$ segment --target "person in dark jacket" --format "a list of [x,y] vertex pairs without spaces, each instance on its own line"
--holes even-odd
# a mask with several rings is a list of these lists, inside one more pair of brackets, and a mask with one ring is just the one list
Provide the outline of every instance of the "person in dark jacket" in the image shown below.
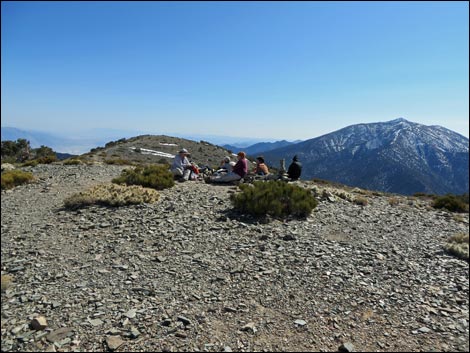
[[299,179],[301,174],[302,169],[302,165],[299,161],[298,163],[298,158],[296,154],[293,158],[293,162],[290,165],[287,172],[290,179],[294,181]]

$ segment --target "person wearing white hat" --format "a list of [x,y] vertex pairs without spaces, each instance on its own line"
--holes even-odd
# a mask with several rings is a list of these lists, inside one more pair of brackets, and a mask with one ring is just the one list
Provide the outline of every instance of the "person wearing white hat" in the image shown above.
[[179,177],[181,182],[182,181],[186,181],[189,179],[191,172],[191,164],[187,156],[189,154],[188,150],[184,149],[184,148],[177,153],[179,154],[175,156],[173,163],[171,167],[171,171],[175,177]]

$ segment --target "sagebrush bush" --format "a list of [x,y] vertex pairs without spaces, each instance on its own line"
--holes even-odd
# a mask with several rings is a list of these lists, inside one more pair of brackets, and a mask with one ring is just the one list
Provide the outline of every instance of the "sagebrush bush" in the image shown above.
[[139,185],[159,190],[174,187],[174,181],[173,174],[168,169],[168,165],[150,165],[145,167],[140,166],[133,169],[127,169],[123,170],[121,176],[113,179],[112,182],[118,184],[135,185]]
[[1,188],[2,190],[6,189],[10,189],[16,186],[20,185],[25,184],[34,180],[34,178],[33,174],[28,172],[24,172],[20,170],[12,170],[4,172],[1,175]]
[[134,185],[130,186],[125,186],[113,184],[101,184],[73,195],[64,200],[64,206],[69,209],[75,209],[85,207],[91,205],[97,205],[114,206],[114,207],[144,203],[153,203],[157,201],[159,197],[158,191],[149,188],[145,188],[141,186]]
[[290,215],[298,217],[307,217],[318,204],[311,191],[296,185],[289,184],[282,181],[257,181],[252,184],[240,184],[239,186],[242,192],[231,195],[231,200],[235,208],[242,212],[258,216],[264,216],[266,215],[283,218]]
[[445,249],[451,254],[458,257],[469,261],[469,234],[459,233],[449,238],[449,240],[445,246]]
[[432,207],[439,209],[443,208],[448,210],[452,212],[469,212],[469,207],[467,202],[466,204],[463,196],[459,196],[451,194],[446,195],[437,197],[433,200]]

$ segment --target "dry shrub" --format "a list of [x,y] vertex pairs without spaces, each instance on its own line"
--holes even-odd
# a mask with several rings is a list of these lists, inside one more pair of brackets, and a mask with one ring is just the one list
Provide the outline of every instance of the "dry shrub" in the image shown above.
[[455,256],[462,259],[469,261],[469,234],[462,233],[458,233],[449,238],[448,242],[445,246],[446,251]]
[[134,185],[130,186],[126,186],[114,184],[100,184],[85,191],[75,194],[64,200],[64,206],[69,209],[75,209],[92,205],[97,205],[114,206],[114,207],[144,203],[153,203],[157,201],[159,197],[157,190]]
[[11,285],[12,283],[12,279],[13,279],[11,275],[1,275],[1,292],[5,292]]
[[354,203],[358,205],[365,206],[368,204],[368,200],[365,198],[361,197],[357,197],[354,199]]

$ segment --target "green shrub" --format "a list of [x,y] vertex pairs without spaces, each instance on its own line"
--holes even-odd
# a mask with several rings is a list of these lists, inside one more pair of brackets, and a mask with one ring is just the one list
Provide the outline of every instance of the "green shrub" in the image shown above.
[[150,166],[142,167],[140,166],[134,169],[127,169],[123,170],[121,176],[116,178],[111,181],[117,184],[136,185],[140,185],[145,187],[149,187],[155,189],[160,190],[174,186],[174,181],[173,174],[168,170],[168,166],[164,165],[148,165]]
[[446,194],[448,195],[436,197],[432,203],[432,207],[439,209],[443,208],[448,210],[452,212],[468,212],[469,208],[468,203],[469,202],[465,203],[465,195],[459,196],[450,194]]
[[460,233],[451,237],[445,246],[446,251],[453,255],[466,260],[469,261],[469,234]]
[[284,218],[290,215],[298,217],[307,217],[317,205],[317,201],[310,191],[301,187],[280,181],[269,181],[265,182],[257,181],[253,185],[247,184],[240,184],[241,193],[231,194],[231,200],[235,208],[242,212],[258,216],[271,215],[269,216]]
[[10,189],[16,186],[24,184],[34,180],[33,174],[19,170],[10,170],[12,171],[7,171],[1,174],[1,188],[2,190],[6,189]]
[[92,205],[97,205],[114,206],[114,207],[144,203],[152,203],[157,201],[159,197],[158,192],[152,189],[134,185],[132,186],[126,186],[111,184],[101,184],[84,191],[73,195],[64,200],[64,206],[69,209],[75,209]]

